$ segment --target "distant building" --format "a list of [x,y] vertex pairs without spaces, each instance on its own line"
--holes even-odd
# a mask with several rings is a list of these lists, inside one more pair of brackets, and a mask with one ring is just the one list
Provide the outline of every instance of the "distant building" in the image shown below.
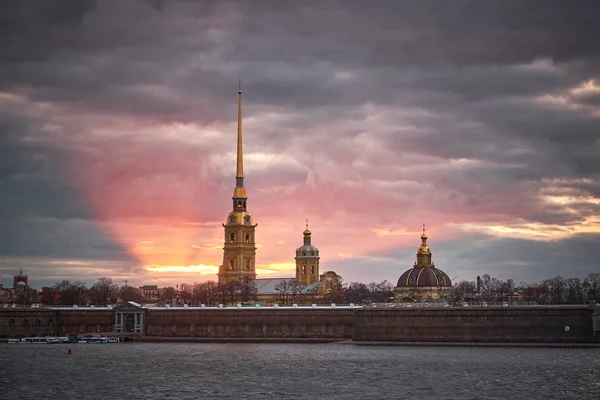
[[13,287],[14,289],[21,288],[28,286],[28,276],[23,274],[23,272],[21,268],[18,275],[14,275],[13,280]]
[[145,285],[138,288],[141,294],[143,301],[148,302],[155,302],[159,301],[160,297],[160,290],[157,285]]
[[402,274],[399,279],[394,291],[396,300],[405,301],[416,301],[437,300],[443,297],[448,293],[452,286],[451,280],[447,274],[440,269],[436,268],[432,260],[432,254],[427,243],[427,236],[425,233],[425,227],[423,227],[423,233],[421,236],[422,243],[417,252],[417,259],[413,267]]

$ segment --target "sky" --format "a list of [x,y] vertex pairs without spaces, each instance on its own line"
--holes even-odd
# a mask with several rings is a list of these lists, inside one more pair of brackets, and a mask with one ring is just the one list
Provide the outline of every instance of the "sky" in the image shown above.
[[0,1],[0,282],[8,287],[21,267],[35,288],[66,279],[92,283],[108,275],[117,283],[170,285],[214,280],[222,258],[223,224],[230,209],[235,177],[238,78],[242,79],[245,184],[249,210],[257,224],[257,277],[294,277],[294,256],[308,218],[313,242],[321,252],[321,271],[334,270],[347,282],[395,282],[414,262],[424,223],[435,263],[456,282],[483,275],[529,282],[555,277],[582,277],[600,271],[597,254],[600,232],[600,5],[597,1],[335,1],[100,1],[78,0]]

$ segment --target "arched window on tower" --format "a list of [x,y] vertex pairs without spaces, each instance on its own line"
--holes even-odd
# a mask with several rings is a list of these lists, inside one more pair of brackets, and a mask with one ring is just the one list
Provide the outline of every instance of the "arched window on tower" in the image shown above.
[[245,261],[245,266],[246,270],[249,270],[250,268],[251,260],[248,258],[246,258]]
[[311,274],[315,274],[315,265],[311,265]]
[[246,233],[245,236],[245,243],[250,243],[250,237],[249,233]]
[[234,264],[234,259],[229,259],[228,262],[228,268],[231,270],[233,270],[235,265],[234,266],[235,262]]
[[230,235],[230,241],[231,243],[235,242],[235,234],[233,231]]
[[302,274],[306,274],[306,265],[302,265]]

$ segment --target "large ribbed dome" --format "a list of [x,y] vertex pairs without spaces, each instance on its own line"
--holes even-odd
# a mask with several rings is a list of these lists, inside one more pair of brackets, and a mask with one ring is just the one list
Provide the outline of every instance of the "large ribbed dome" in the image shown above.
[[451,287],[452,285],[450,278],[445,272],[435,267],[432,260],[432,254],[427,243],[427,236],[425,233],[425,227],[423,227],[423,233],[421,236],[422,243],[416,252],[417,260],[414,267],[404,272],[400,277],[396,287]]
[[451,287],[452,285],[450,278],[445,272],[435,267],[420,266],[416,266],[402,273],[398,281],[397,287]]

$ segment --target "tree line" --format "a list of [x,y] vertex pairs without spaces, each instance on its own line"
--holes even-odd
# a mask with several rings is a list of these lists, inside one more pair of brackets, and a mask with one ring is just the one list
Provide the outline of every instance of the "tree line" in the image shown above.
[[522,282],[518,283],[511,279],[503,280],[497,279],[485,274],[478,281],[468,281],[464,280],[455,284],[452,291],[451,299],[455,301],[490,301],[509,302],[515,300],[534,302],[541,304],[583,304],[595,299],[600,304],[600,274],[590,274],[582,280],[578,278],[564,278],[560,276],[533,283]]
[[[563,278],[559,276],[536,283],[516,282],[512,279],[502,280],[485,274],[477,281],[461,281],[455,284],[452,289],[445,293],[445,301],[461,302],[486,301],[510,302],[516,300],[535,302],[539,304],[583,304],[593,299],[600,303],[600,274],[590,274],[582,280],[578,278]],[[275,291],[270,300],[279,304],[310,303],[367,304],[394,301],[394,285],[387,281],[367,283],[353,282],[346,284],[340,279],[338,286],[327,292],[317,292],[293,280],[283,280],[274,287]],[[81,281],[62,280],[41,293],[40,301],[47,305],[104,305],[115,304],[120,301],[149,302],[143,297],[141,289],[125,285],[119,286],[113,282],[111,278],[105,277],[100,279],[89,288]],[[160,289],[158,298],[152,301],[160,304],[215,305],[257,301],[258,289],[252,280],[246,283],[232,282],[221,285],[214,281],[197,283],[183,283],[177,286]]]

